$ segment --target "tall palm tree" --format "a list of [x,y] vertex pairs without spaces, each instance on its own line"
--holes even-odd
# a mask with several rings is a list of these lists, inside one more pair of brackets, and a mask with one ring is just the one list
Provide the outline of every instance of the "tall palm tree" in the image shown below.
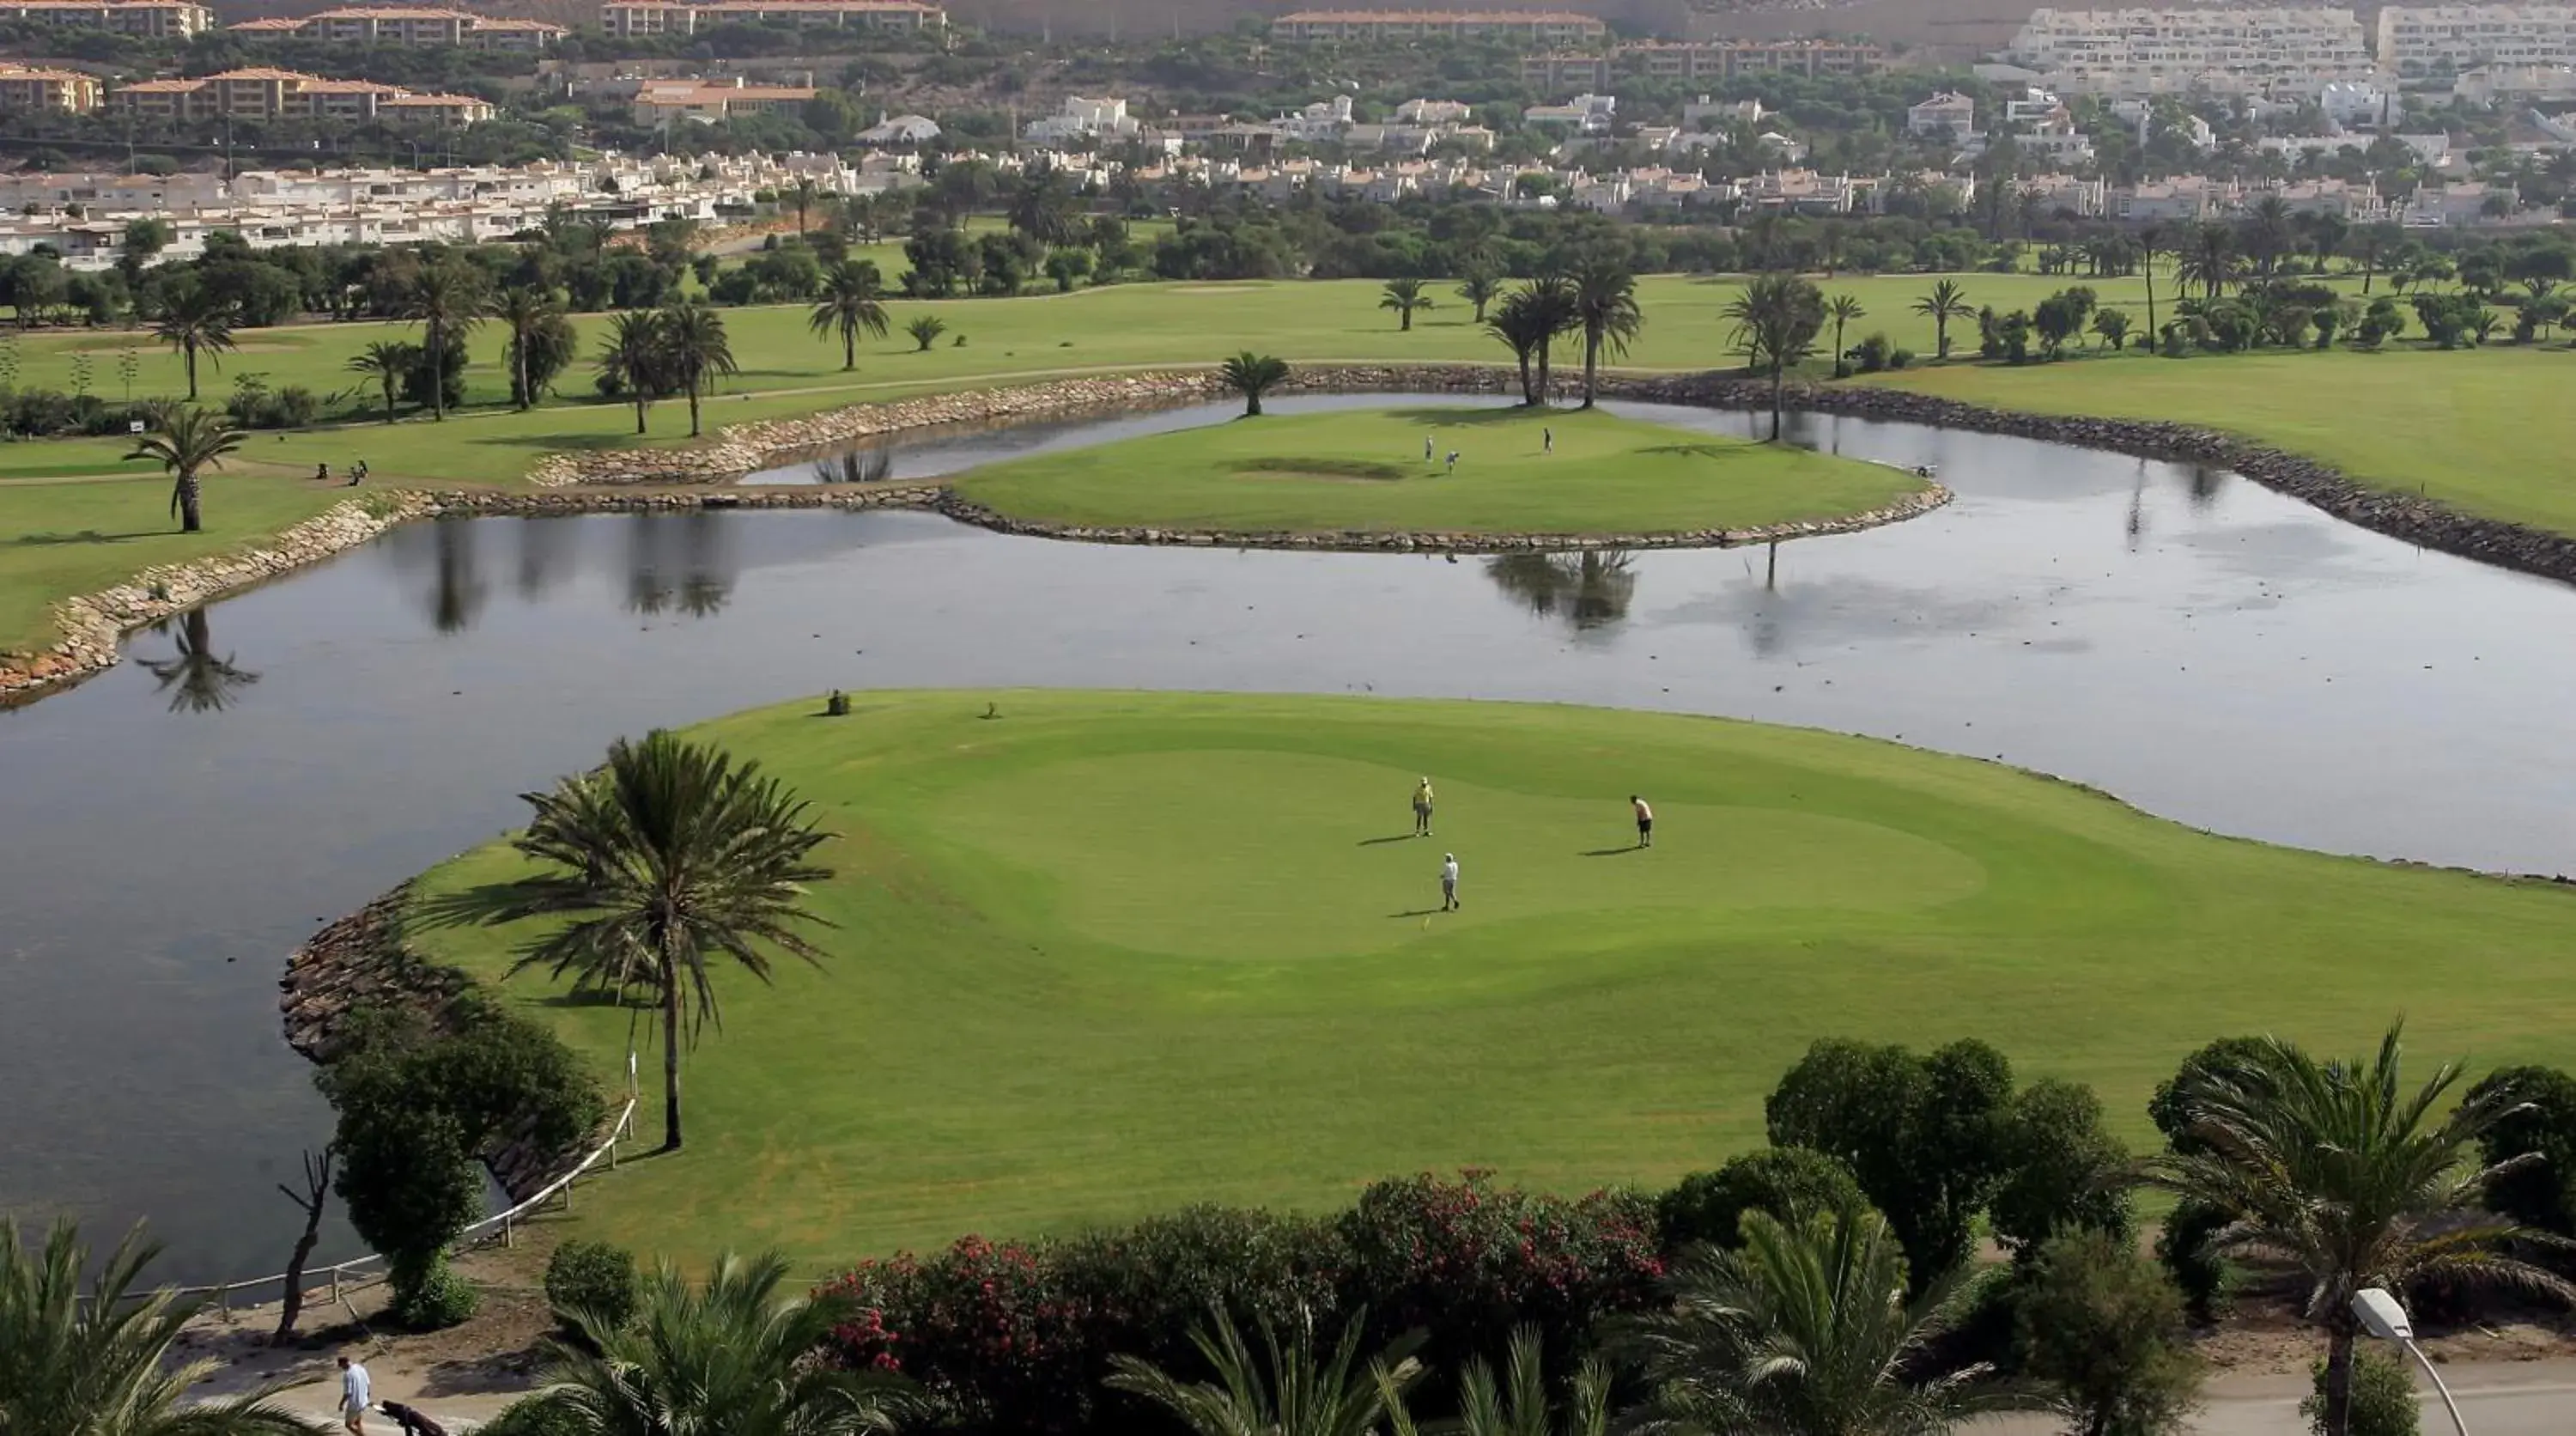
[[1610,1427],[1612,1383],[1609,1365],[1597,1356],[1588,1357],[1576,1368],[1561,1404],[1552,1400],[1543,1362],[1542,1338],[1536,1326],[1522,1325],[1511,1332],[1504,1370],[1499,1382],[1491,1365],[1481,1357],[1469,1360],[1460,1379],[1457,1436],[1607,1436]]
[[513,391],[522,412],[533,407],[536,398],[530,372],[529,356],[542,328],[560,311],[552,292],[534,285],[517,285],[505,291],[491,309],[494,317],[509,331],[508,356],[512,371]]
[[346,369],[372,378],[380,388],[385,408],[385,423],[395,423],[400,385],[418,362],[420,352],[417,346],[403,341],[378,340],[369,343],[357,354],[347,361]]
[[1845,330],[1848,322],[1866,317],[1867,311],[1857,296],[1848,292],[1838,292],[1828,301],[1826,311],[1834,326],[1833,351],[1836,377],[1843,377],[1850,372],[1845,356],[1848,351],[1845,339]]
[[671,388],[664,362],[660,317],[649,311],[629,311],[612,314],[610,328],[597,359],[603,377],[615,388],[625,391],[635,406],[638,435],[646,433],[648,404]]
[[1483,267],[1472,267],[1465,272],[1454,292],[1473,306],[1473,322],[1481,327],[1486,321],[1488,306],[1503,292],[1502,278],[1494,269]]
[[1435,307],[1433,300],[1424,292],[1425,281],[1412,277],[1401,277],[1386,281],[1382,288],[1382,296],[1378,308],[1396,311],[1400,318],[1400,332],[1409,332],[1414,312]]
[[844,349],[845,372],[855,368],[855,341],[862,332],[882,340],[890,330],[881,275],[873,261],[845,260],[826,275],[822,296],[809,315],[809,328],[816,336],[838,335]]
[[199,1401],[190,1391],[220,1364],[211,1359],[172,1362],[170,1352],[199,1303],[183,1299],[168,1288],[146,1293],[135,1286],[161,1248],[135,1230],[104,1258],[85,1292],[82,1277],[92,1266],[90,1251],[69,1222],[55,1224],[40,1250],[25,1247],[16,1223],[0,1221],[0,1428],[16,1436],[310,1436],[319,1429],[277,1404],[274,1387],[226,1398]]
[[1504,297],[1485,324],[1516,355],[1525,405],[1545,405],[1551,386],[1552,349],[1556,338],[1580,326],[1574,284],[1560,276],[1545,276],[1527,281]]
[[1931,1436],[2000,1401],[1982,1389],[1983,1365],[1929,1377],[1917,1373],[1929,1345],[1959,1322],[1975,1292],[1963,1270],[1935,1279],[1910,1303],[1903,1252],[1883,1218],[1863,1203],[1785,1224],[1767,1213],[1749,1210],[1740,1219],[1741,1250],[1693,1247],[1680,1259],[1670,1281],[1672,1305],[1642,1320],[1632,1339],[1653,1394],[1646,1414],[1658,1430],[1760,1431],[1770,1436]]
[[481,270],[460,259],[448,258],[422,266],[398,300],[397,316],[423,325],[425,360],[430,372],[429,390],[434,420],[444,421],[444,359],[450,339],[461,340],[491,309],[491,298]]
[[1276,1329],[1266,1318],[1259,1327],[1264,1352],[1257,1358],[1229,1316],[1221,1308],[1212,1313],[1212,1324],[1192,1331],[1192,1342],[1216,1373],[1217,1381],[1183,1383],[1149,1363],[1128,1355],[1112,1356],[1108,1387],[1138,1395],[1164,1408],[1198,1436],[1374,1436],[1382,1419],[1409,1426],[1402,1399],[1424,1370],[1404,1342],[1373,1359],[1367,1370],[1358,1369],[1362,1320],[1352,1315],[1330,1354],[1320,1354],[1310,1317],[1301,1320],[1284,1346]]
[[191,609],[181,618],[175,655],[165,659],[143,659],[138,661],[157,680],[157,691],[170,693],[169,712],[209,712],[227,709],[239,689],[256,683],[260,675],[240,668],[229,653],[218,657],[211,648],[209,620],[203,607]]
[[1956,280],[1945,278],[1936,282],[1930,291],[1913,305],[1914,311],[1930,317],[1936,325],[1936,358],[1946,360],[1951,349],[1947,331],[1950,320],[1967,317],[1974,311],[1967,298],[1965,288]]
[[2181,1095],[2196,1150],[2163,1159],[2157,1182],[2188,1201],[2206,1203],[2232,1219],[2209,1239],[2214,1254],[2254,1258],[2296,1270],[2308,1283],[2306,1314],[2328,1332],[2324,1436],[2347,1436],[2350,1426],[2357,1292],[2375,1285],[2400,1294],[2424,1278],[2494,1285],[2576,1301],[2576,1286],[2524,1259],[2522,1251],[2562,1243],[2481,1210],[2487,1183],[2539,1159],[2531,1154],[2489,1166],[2476,1161],[2482,1136],[2524,1106],[2513,1083],[2485,1084],[2449,1105],[2463,1071],[2447,1062],[2411,1093],[2401,1085],[2401,1027],[2391,1027],[2372,1059],[2321,1061],[2292,1044],[2268,1039],[2232,1062],[2210,1071]]
[[1594,407],[1598,362],[1605,352],[1614,360],[1624,356],[1630,342],[1642,331],[1644,320],[1636,295],[1636,277],[1625,265],[1609,260],[1594,260],[1579,267],[1573,276],[1573,307],[1584,341],[1583,409]]
[[552,792],[523,794],[535,815],[513,846],[547,870],[512,883],[468,891],[424,909],[433,920],[498,922],[568,914],[573,920],[538,937],[523,950],[511,972],[544,966],[583,992],[650,995],[658,1004],[664,1042],[666,1151],[682,1146],[680,1064],[683,1039],[694,1041],[709,1018],[722,1024],[710,961],[728,956],[763,983],[771,978],[770,948],[819,964],[824,955],[799,929],[823,922],[806,908],[807,886],[833,876],[811,856],[830,835],[815,827],[806,803],[751,763],[657,729],[640,742],[613,742],[605,768],[562,780]]
[[844,1370],[808,1359],[837,1328],[863,1315],[854,1296],[830,1292],[808,1293],[788,1283],[788,1263],[774,1252],[746,1260],[728,1252],[719,1257],[699,1289],[666,1261],[642,1283],[634,1315],[625,1321],[581,1309],[564,1312],[582,1340],[549,1339],[549,1383],[534,1397],[540,1408],[582,1436],[670,1436],[674,1433],[738,1433],[742,1436],[882,1436],[919,1411],[909,1383],[885,1372]]
[[1261,417],[1263,394],[1285,382],[1289,375],[1289,366],[1278,358],[1245,351],[1224,361],[1218,371],[1220,381],[1226,388],[1242,395],[1246,401],[1245,417]]
[[2187,287],[2199,285],[2208,300],[2214,301],[2222,297],[2227,286],[2237,281],[2241,273],[2241,260],[2235,231],[2225,224],[2210,221],[2200,225],[2187,236],[2176,266],[2177,281]]
[[159,462],[173,478],[171,510],[180,517],[182,533],[201,532],[201,472],[222,467],[222,458],[241,449],[245,439],[222,412],[190,406],[172,406],[163,411],[154,430],[135,440],[135,447],[125,456],[130,459],[151,459]]
[[1014,189],[1007,214],[1010,228],[1050,246],[1072,242],[1080,226],[1079,202],[1066,185],[1062,174],[1049,165],[1032,171]]
[[2259,275],[2268,280],[2274,275],[2283,256],[2297,248],[2292,215],[2280,194],[2270,193],[2263,196],[2248,209],[2243,230],[2241,247],[2254,264]]
[[731,352],[723,318],[712,306],[693,300],[684,300],[669,306],[661,313],[658,332],[665,375],[686,395],[690,414],[690,435],[695,438],[701,434],[701,397],[720,377],[740,372]]
[[818,185],[810,176],[800,176],[789,189],[788,197],[797,214],[798,221],[797,232],[800,236],[806,233],[809,227],[809,216],[820,192]]
[[236,299],[194,278],[175,283],[164,295],[153,329],[154,336],[177,351],[182,358],[188,384],[187,401],[194,403],[199,397],[198,362],[201,355],[212,358],[237,348],[233,331],[240,315]]
[[1770,442],[1781,440],[1785,370],[1811,356],[1825,320],[1824,302],[1817,286],[1794,274],[1774,271],[1753,277],[1721,311],[1732,323],[1731,347],[1745,358],[1748,368],[1771,375],[1772,415]]
[[2156,312],[2154,281],[2155,258],[2163,235],[2163,225],[2151,221],[2140,226],[2136,237],[2141,259],[2141,271],[2145,285],[2148,342],[2152,347],[2159,333]]

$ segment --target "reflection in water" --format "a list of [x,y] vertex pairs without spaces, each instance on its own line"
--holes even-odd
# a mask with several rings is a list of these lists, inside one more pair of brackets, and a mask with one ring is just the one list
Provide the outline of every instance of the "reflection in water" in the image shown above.
[[812,481],[819,484],[854,484],[880,482],[890,477],[894,467],[894,451],[890,445],[839,454],[815,462]]
[[1502,591],[1526,604],[1537,617],[1563,616],[1578,631],[1611,625],[1627,617],[1635,586],[1631,555],[1621,548],[1562,553],[1513,553],[1487,559],[1486,573]]
[[[157,680],[156,693],[168,693],[170,712],[214,713],[230,706],[240,690],[258,682],[259,674],[239,668],[230,653],[218,658],[212,651],[209,620],[205,608],[192,609],[178,620],[176,654],[164,659],[137,659]],[[171,633],[169,621],[154,625],[155,633]]]
[[581,527],[573,524],[546,522],[532,522],[517,525],[518,559],[515,590],[522,599],[536,599],[551,588],[562,575],[574,566]]
[[740,573],[732,544],[734,529],[725,524],[722,516],[702,509],[680,514],[649,516],[629,529],[626,605],[630,611],[649,616],[673,613],[695,618],[708,618],[724,610]]
[[478,571],[476,555],[476,534],[483,531],[464,518],[443,518],[434,523],[434,581],[430,608],[435,629],[442,634],[460,634],[471,627],[483,608],[489,592]]

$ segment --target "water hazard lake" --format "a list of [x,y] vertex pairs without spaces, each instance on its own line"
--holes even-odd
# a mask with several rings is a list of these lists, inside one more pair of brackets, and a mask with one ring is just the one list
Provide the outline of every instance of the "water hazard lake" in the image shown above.
[[[920,513],[785,511],[462,520],[420,525],[133,642],[125,665],[68,693],[0,716],[0,914],[1,1211],[70,1211],[115,1229],[144,1214],[174,1249],[165,1274],[196,1280],[277,1270],[299,1215],[270,1188],[328,1133],[329,1113],[277,1031],[276,982],[285,954],[322,922],[519,820],[518,793],[595,761],[610,738],[841,686],[1120,686],[1548,700],[1738,716],[1864,733],[2064,774],[2191,825],[2303,846],[2533,872],[2576,868],[2576,774],[2558,710],[2576,686],[2576,589],[2485,568],[2351,528],[2234,476],[2023,441],[1845,419],[1792,421],[1799,440],[1856,457],[1935,465],[1959,501],[1906,525],[1761,549],[1495,559],[1095,547],[1004,537]],[[915,478],[1011,453],[1224,419],[1216,406],[1103,423],[933,437],[845,467]],[[1751,416],[1618,403],[1616,412],[1719,432],[1751,432]],[[1472,402],[1378,396],[1274,404]]]

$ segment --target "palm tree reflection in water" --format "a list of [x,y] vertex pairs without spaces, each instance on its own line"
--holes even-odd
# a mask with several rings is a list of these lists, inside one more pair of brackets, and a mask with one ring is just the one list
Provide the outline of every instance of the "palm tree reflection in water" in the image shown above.
[[1487,576],[1506,594],[1526,604],[1533,614],[1542,618],[1561,616],[1578,631],[1605,627],[1626,618],[1636,584],[1629,551],[1613,548],[1566,553],[1511,553],[1487,559]]
[[647,616],[674,614],[703,619],[721,612],[729,600],[738,572],[721,515],[697,511],[671,516],[654,515],[637,517],[631,528],[626,605],[630,611]]
[[817,462],[814,469],[814,482],[826,485],[871,483],[884,481],[891,476],[894,456],[892,448],[879,448],[871,450],[845,453],[825,458]]
[[[212,651],[208,616],[203,608],[191,610],[176,620],[177,653],[165,659],[141,659],[137,661],[158,680],[156,692],[169,694],[169,712],[218,712],[230,706],[238,696],[238,691],[258,682],[259,674],[238,667],[229,653],[218,658]],[[153,626],[156,633],[172,632],[171,620]]]

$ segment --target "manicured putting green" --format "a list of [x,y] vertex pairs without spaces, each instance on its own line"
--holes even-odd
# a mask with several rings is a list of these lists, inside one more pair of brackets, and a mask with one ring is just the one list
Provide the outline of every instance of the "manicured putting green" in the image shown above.
[[[725,1021],[689,1058],[689,1145],[585,1189],[574,1218],[586,1232],[697,1260],[723,1246],[781,1245],[810,1270],[971,1232],[1035,1234],[1201,1201],[1324,1207],[1383,1174],[1476,1165],[1559,1190],[1666,1181],[1761,1141],[1762,1095],[1810,1040],[1829,1034],[1926,1044],[1974,1034],[2002,1045],[2024,1072],[2092,1081],[2133,1138],[2155,1081],[2211,1036],[2273,1030],[2333,1049],[2363,1043],[2401,1012],[2419,1050],[2489,1063],[2576,1060],[2576,999],[2556,980],[2576,895],[2557,888],[2321,856],[2196,834],[2065,783],[1884,743],[1727,721],[1558,707],[1313,698],[1005,692],[861,694],[853,716],[821,719],[817,702],[735,716],[699,730],[792,783],[830,827],[825,970],[785,964],[773,989],[724,971]],[[566,1003],[541,973],[501,987],[612,1074],[622,1073],[633,1013]],[[518,933],[446,929],[419,935],[430,953],[497,981]],[[487,848],[437,870],[432,890],[507,877],[518,860]],[[1437,865],[1452,850],[1463,864],[1463,912],[1437,913]],[[1408,798],[1420,775],[1436,783],[1435,837],[1413,838]],[[1657,846],[1635,849],[1629,793],[1655,803]],[[641,1135],[659,1137],[651,1086]]]
[[1922,485],[1898,469],[1583,411],[1464,404],[1266,416],[1002,463],[966,475],[956,485],[962,496],[1016,518],[1064,523],[1243,531],[1415,531],[1607,535],[1740,528],[1841,516],[1876,509]]

